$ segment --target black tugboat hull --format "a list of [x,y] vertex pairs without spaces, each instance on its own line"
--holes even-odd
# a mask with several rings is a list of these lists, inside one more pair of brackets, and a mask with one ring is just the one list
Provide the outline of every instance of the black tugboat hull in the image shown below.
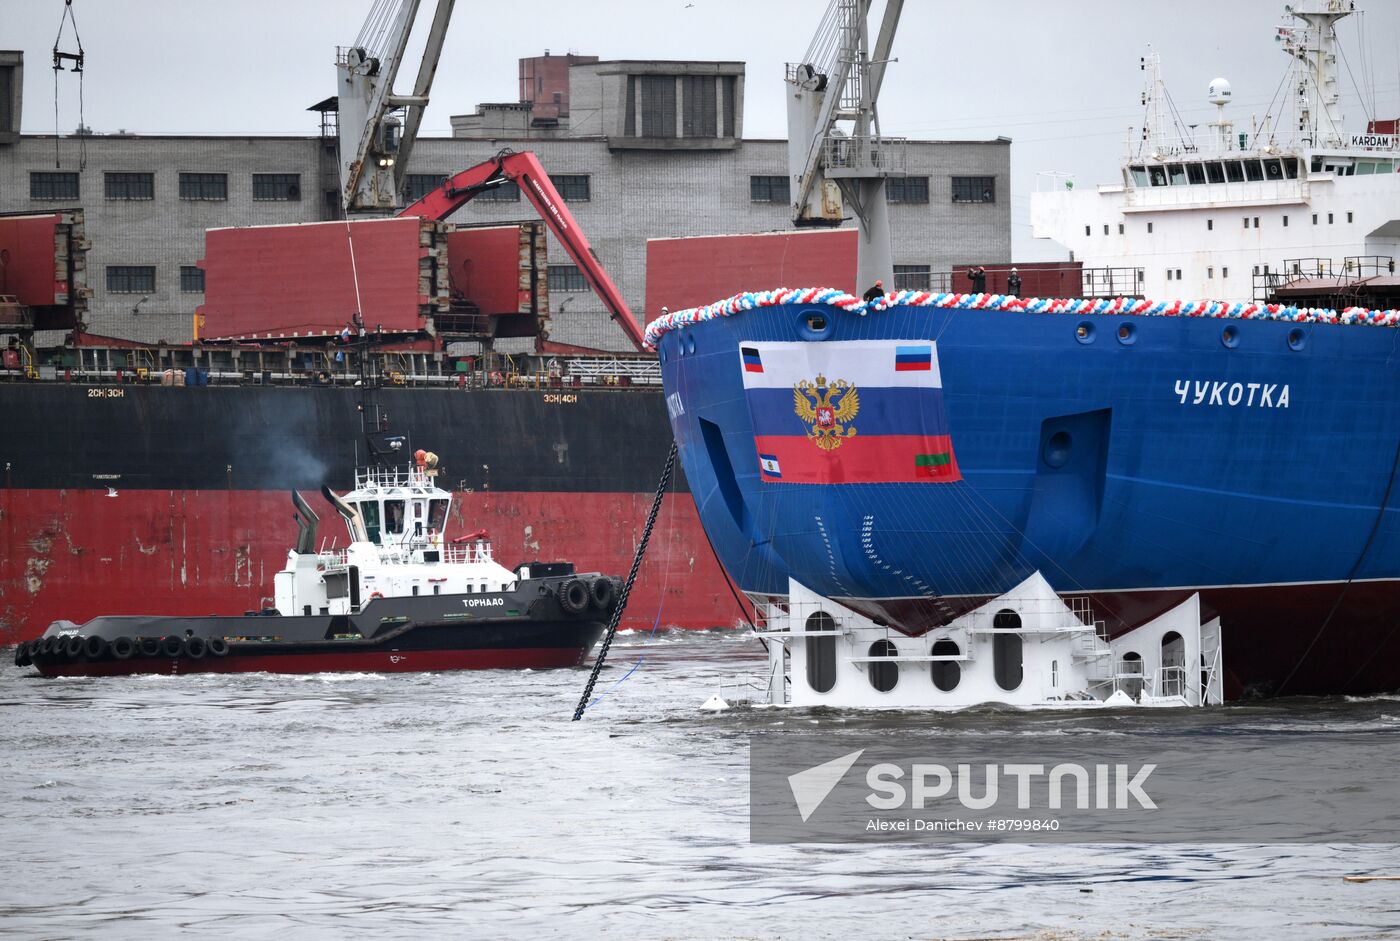
[[274,613],[228,617],[113,616],[96,618],[82,625],[56,621],[39,640],[24,645],[17,655],[45,677],[252,672],[307,674],[325,672],[410,672],[486,669],[544,669],[574,667],[584,662],[604,630],[613,606],[570,612],[558,600],[561,579],[527,580],[514,592],[373,599],[355,614],[287,616]]

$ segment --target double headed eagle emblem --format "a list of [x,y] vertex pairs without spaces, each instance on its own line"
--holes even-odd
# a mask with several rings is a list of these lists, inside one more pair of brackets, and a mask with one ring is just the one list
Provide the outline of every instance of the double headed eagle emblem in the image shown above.
[[860,408],[858,392],[855,386],[845,380],[828,381],[826,377],[819,374],[813,383],[803,379],[793,387],[795,414],[808,425],[807,436],[818,447],[826,452],[839,448],[845,438],[855,437],[857,429],[848,425],[856,416]]

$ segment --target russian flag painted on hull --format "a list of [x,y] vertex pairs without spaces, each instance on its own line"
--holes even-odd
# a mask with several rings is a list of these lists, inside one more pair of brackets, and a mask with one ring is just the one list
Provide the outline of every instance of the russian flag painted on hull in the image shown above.
[[761,476],[765,482],[818,484],[950,482],[961,479],[948,431],[935,343],[863,341],[745,343],[740,350],[740,367],[753,426]]

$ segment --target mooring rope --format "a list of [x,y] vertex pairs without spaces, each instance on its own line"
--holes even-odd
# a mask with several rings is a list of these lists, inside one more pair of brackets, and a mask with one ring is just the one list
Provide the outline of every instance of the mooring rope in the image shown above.
[[631,568],[606,631],[589,679],[571,720],[579,722],[590,702],[593,691],[615,635],[648,545],[659,510],[671,478],[677,453],[677,448],[673,440],[647,519],[642,537],[635,553]]

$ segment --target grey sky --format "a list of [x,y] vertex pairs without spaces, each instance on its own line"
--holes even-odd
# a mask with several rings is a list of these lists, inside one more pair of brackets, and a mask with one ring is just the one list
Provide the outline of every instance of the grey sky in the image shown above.
[[[1082,186],[1115,176],[1127,127],[1139,117],[1140,57],[1150,42],[1161,55],[1167,85],[1188,124],[1213,119],[1204,94],[1209,80],[1220,74],[1233,82],[1237,126],[1267,111],[1288,62],[1272,40],[1272,27],[1283,22],[1282,0],[1149,3],[1103,0],[1075,2],[908,0],[880,104],[885,132],[923,138],[1012,138],[1014,247],[1019,260],[1054,256],[1029,238],[1028,203],[1039,169],[1072,170]],[[307,106],[333,92],[333,48],[354,40],[371,0],[72,0],[87,58],[84,118],[97,132],[306,134],[316,128]],[[505,4],[458,0],[423,132],[447,136],[449,114],[471,111],[477,102],[515,100],[518,57],[571,50],[605,58],[730,59],[747,62],[746,137],[784,137],[782,65],[802,54],[826,4],[825,0],[523,0]],[[1400,2],[1368,0],[1365,13],[1343,21],[1343,103],[1350,127],[1362,129],[1366,117],[1344,65],[1365,85],[1357,25],[1364,25],[1379,117],[1400,117]],[[64,5],[60,0],[0,0],[0,48],[22,48],[27,58],[23,125],[27,134],[54,132],[54,88],[49,55]],[[77,77],[63,73],[59,127],[67,134],[77,125]]]

